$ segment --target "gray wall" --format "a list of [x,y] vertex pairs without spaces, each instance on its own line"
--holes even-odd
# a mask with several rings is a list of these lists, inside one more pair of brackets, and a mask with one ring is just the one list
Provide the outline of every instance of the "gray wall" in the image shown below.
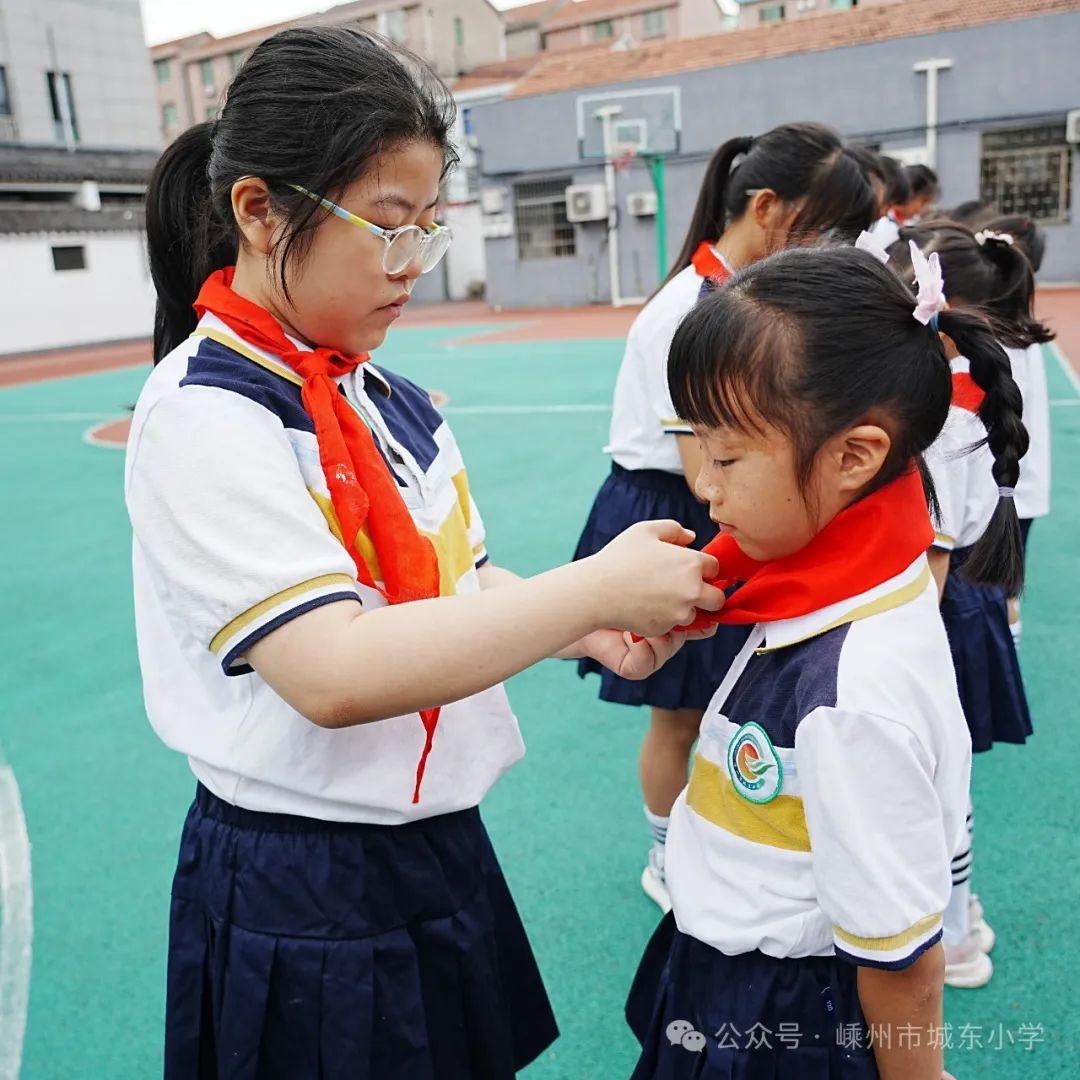
[[[55,66],[70,73],[81,148],[157,148],[161,141],[150,56],[145,44],[138,0],[0,0],[0,64],[5,67],[20,143],[43,145],[64,145],[56,136],[45,74]],[[51,29],[55,51],[54,61],[48,35]]]
[[[844,134],[882,143],[885,150],[921,144],[925,114],[925,77],[911,71],[915,62],[940,56],[954,60],[953,69],[940,75],[940,124],[994,117],[996,122],[940,133],[938,162],[944,206],[979,196],[979,128],[1008,127],[1005,117],[1049,113],[1062,120],[1067,110],[1080,107],[1080,81],[1077,77],[1077,45],[1080,40],[1080,11],[761,61],[623,84],[620,89],[679,84],[683,97],[683,154],[705,155],[730,136],[760,132],[786,120],[813,119],[832,124]],[[512,188],[514,179],[532,179],[547,174],[573,176],[575,182],[601,182],[603,169],[578,162],[575,103],[579,90],[476,105],[472,113],[482,152],[483,186]],[[605,225],[577,226],[578,257],[519,262],[514,238],[487,241],[488,301],[507,307],[588,303],[609,299]],[[643,165],[619,176],[621,267],[624,293],[650,292],[657,280],[652,220],[636,222],[625,213],[625,193],[651,186]],[[706,162],[670,161],[667,168],[668,256],[674,259],[687,225]],[[1048,252],[1041,277],[1045,280],[1080,280],[1080,210],[1075,193],[1080,185],[1080,165],[1074,155],[1072,222],[1048,228]]]

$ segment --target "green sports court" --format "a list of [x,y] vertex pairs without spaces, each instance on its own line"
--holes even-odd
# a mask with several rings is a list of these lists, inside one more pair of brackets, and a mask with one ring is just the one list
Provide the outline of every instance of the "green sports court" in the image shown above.
[[[3,495],[3,620],[0,626],[4,705],[0,717],[0,1080],[17,1076],[20,1042],[24,1080],[143,1080],[160,1074],[169,886],[182,819],[195,787],[186,762],[160,745],[143,713],[131,609],[128,524],[122,497],[123,453],[86,433],[124,415],[146,373],[142,364],[81,374],[32,360],[19,362],[21,377],[0,390],[0,472]],[[981,991],[946,991],[947,1065],[958,1078],[1072,1077],[1080,1048],[1080,1018],[1074,1004],[1080,940],[1076,932],[1076,849],[1080,812],[1068,792],[1080,766],[1080,636],[1076,620],[1080,569],[1080,385],[1063,360],[1080,320],[1080,293],[1056,293],[1052,318],[1067,340],[1047,355],[1054,431],[1054,510],[1033,532],[1021,654],[1037,735],[1024,748],[1002,747],[975,760],[976,887],[998,936],[994,980]],[[524,1074],[528,1080],[611,1080],[629,1075],[636,1047],[621,1017],[625,992],[659,912],[638,887],[647,841],[635,768],[645,715],[597,701],[595,685],[579,683],[572,665],[548,662],[516,678],[509,689],[528,744],[528,756],[494,789],[484,813],[541,963],[562,1030],[561,1040]],[[603,454],[611,394],[628,317],[607,311],[594,320],[551,314],[492,319],[471,308],[452,316],[445,308],[433,317],[410,317],[379,352],[378,361],[447,396],[445,407],[465,454],[494,560],[524,574],[538,572],[568,558],[608,463]]]

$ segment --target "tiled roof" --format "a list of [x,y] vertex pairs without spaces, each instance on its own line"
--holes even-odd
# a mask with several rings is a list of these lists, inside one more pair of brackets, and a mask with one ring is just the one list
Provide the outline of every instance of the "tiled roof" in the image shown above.
[[476,67],[451,84],[451,89],[455,93],[513,82],[527,75],[541,58],[540,52],[529,55],[510,59]]
[[119,231],[128,232],[141,232],[145,224],[144,212],[141,206],[122,207],[118,206],[104,207],[98,211],[90,211],[70,205],[14,204],[0,203],[0,235],[22,235],[34,233],[77,233]]
[[539,25],[552,12],[560,5],[560,0],[540,0],[540,2],[532,3],[503,11],[503,16],[506,28],[512,30],[531,25]]
[[574,27],[609,18],[676,6],[679,0],[581,0],[581,2],[570,2],[561,7],[544,25],[545,32]]
[[801,53],[847,47],[895,38],[917,36],[1000,21],[1013,20],[1080,10],[1080,0],[898,0],[894,3],[830,12],[815,18],[780,22],[704,37],[639,45],[619,51],[606,46],[589,49],[587,59],[580,50],[572,54],[545,53],[532,72],[515,87],[510,96],[516,97],[638,80]]
[[100,183],[131,184],[142,184],[146,182],[158,156],[155,151],[99,151],[81,150],[69,151],[59,148],[31,148],[15,146],[0,147],[0,182],[77,183],[86,180],[94,180]]

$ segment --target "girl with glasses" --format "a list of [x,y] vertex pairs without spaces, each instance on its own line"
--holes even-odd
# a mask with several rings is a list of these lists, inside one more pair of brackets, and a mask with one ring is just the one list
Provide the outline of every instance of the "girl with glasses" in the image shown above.
[[164,1074],[170,1078],[510,1078],[556,1038],[555,1022],[533,955],[476,807],[524,749],[502,681],[544,657],[590,655],[630,677],[646,677],[680,649],[688,634],[671,632],[697,606],[716,611],[723,595],[703,581],[717,569],[675,522],[645,523],[590,559],[525,580],[492,565],[458,445],[424,391],[368,359],[400,314],[418,275],[435,267],[451,237],[433,222],[440,183],[455,160],[449,139],[454,109],[446,89],[418,60],[356,30],[315,26],[281,32],[261,44],[234,78],[220,119],[185,132],[161,157],[147,194],[149,247],[158,300],[154,369],[138,401],[128,449],[125,496],[133,526],[137,636],[149,719],[164,742],[187,757],[198,784],[182,837],[171,905]]

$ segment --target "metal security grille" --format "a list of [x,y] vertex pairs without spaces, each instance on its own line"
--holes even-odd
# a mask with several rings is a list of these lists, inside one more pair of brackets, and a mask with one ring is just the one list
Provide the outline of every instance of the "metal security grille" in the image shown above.
[[566,188],[572,183],[570,177],[538,181],[523,182],[514,185],[515,223],[519,259],[523,261],[567,257],[573,257],[576,251],[574,226],[566,220]]
[[1024,214],[1038,221],[1050,223],[1068,222],[1070,216],[1073,148],[1066,140],[1065,123],[989,132],[982,134],[980,185],[982,201],[1003,214]]

